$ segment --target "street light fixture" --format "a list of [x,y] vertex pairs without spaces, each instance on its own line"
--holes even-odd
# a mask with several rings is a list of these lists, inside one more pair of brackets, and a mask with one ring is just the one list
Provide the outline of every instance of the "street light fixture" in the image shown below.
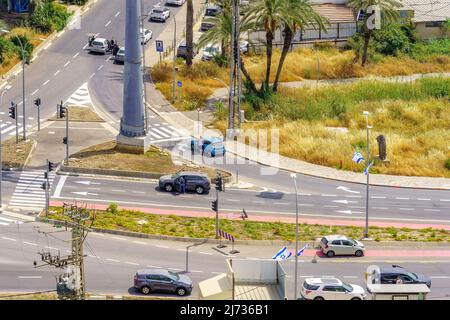
[[[22,62],[22,92],[23,98],[22,102],[23,108],[23,139],[25,142],[26,138],[26,117],[25,112],[26,108],[25,93],[25,49],[22,42],[20,38],[17,34],[13,34],[14,38],[15,36],[19,42],[21,48]],[[4,29],[0,30],[5,33],[12,33],[8,30]]]
[[298,273],[297,275],[298,269],[298,219],[298,200],[297,181],[296,179],[297,177],[295,173],[291,173],[291,175],[290,175],[294,182],[295,191],[296,203],[296,235],[295,256],[295,273],[294,278],[295,276],[294,284],[295,288],[294,289],[294,300],[297,300],[297,291]]
[[[2,171],[3,166],[2,159],[2,144],[1,146],[2,141],[1,128],[0,130],[0,210],[2,210],[2,177],[3,169]],[[0,95],[0,110],[3,102],[3,97],[7,90],[8,90],[12,87],[9,85],[7,85]]]
[[366,119],[366,148],[367,146],[366,153],[366,160],[367,172],[366,193],[366,212],[365,225],[364,234],[363,238],[368,238],[369,236],[368,228],[369,206],[369,178],[370,172],[369,174],[370,168],[369,169],[370,161],[370,157],[369,136],[369,129],[371,128],[369,125],[369,112],[364,110],[363,115]]

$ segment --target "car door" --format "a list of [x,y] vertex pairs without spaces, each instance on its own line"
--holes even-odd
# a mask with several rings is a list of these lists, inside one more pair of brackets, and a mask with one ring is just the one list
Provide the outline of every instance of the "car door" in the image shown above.
[[152,291],[160,291],[161,289],[161,287],[159,283],[159,276],[157,275],[147,275],[146,278],[147,285],[149,286]]
[[333,240],[331,243],[331,247],[333,251],[334,251],[336,255],[340,255],[344,254],[342,248],[342,241],[340,240]]
[[322,288],[323,297],[326,300],[336,300],[336,286],[332,285],[327,285]]
[[350,295],[347,292],[343,286],[336,286],[335,289],[335,293],[334,293],[336,301],[337,300],[346,300],[350,299]]
[[194,191],[196,186],[196,177],[194,176],[187,176],[185,177],[186,181],[186,189],[190,191]]
[[394,284],[396,283],[397,275],[391,274],[382,274],[381,277],[381,283],[384,284]]
[[342,250],[343,254],[348,255],[353,255],[355,253],[355,249],[352,242],[348,240],[342,240]]
[[163,275],[160,275],[160,278],[161,290],[165,292],[174,292],[176,288],[175,289],[175,285],[174,280],[173,280],[170,278]]

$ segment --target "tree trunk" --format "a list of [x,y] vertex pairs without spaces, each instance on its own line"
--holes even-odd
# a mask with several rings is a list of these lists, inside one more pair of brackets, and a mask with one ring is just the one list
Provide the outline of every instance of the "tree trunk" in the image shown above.
[[273,91],[277,93],[278,83],[279,85],[279,80],[284,63],[290,48],[292,41],[294,35],[291,29],[292,28],[286,27],[285,30],[284,40],[283,47],[279,62],[275,79],[273,86]]
[[272,31],[267,31],[266,34],[266,73],[265,80],[261,87],[261,92],[266,91],[268,90],[269,86],[272,59],[273,49],[273,41],[274,37]]
[[250,87],[250,88],[253,92],[257,92],[257,90],[253,80],[248,72],[245,67],[244,61],[241,58],[241,62],[240,66],[241,70],[247,81]]
[[188,67],[192,66],[194,54],[193,55],[194,50],[193,45],[193,25],[194,21],[193,0],[187,0],[187,7],[186,28],[186,38],[187,52],[186,63]]
[[362,59],[362,66],[364,67],[366,63],[367,59],[367,53],[370,39],[371,35],[371,31],[369,31],[365,33],[364,39],[364,43]]

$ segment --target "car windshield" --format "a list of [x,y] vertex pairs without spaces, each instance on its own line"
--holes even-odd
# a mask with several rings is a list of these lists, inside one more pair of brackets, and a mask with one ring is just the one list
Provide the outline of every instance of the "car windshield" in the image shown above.
[[176,273],[169,271],[168,272],[171,278],[176,279],[174,280],[179,280],[180,278],[180,276]]
[[209,46],[211,47],[206,47],[205,50],[205,52],[214,53],[218,52],[218,48],[217,47]]
[[418,276],[414,273],[409,272],[406,274],[414,280],[417,280],[418,278]]
[[156,13],[163,13],[163,10],[159,9],[154,9],[153,12]]
[[104,43],[99,41],[95,41],[94,40],[93,45],[98,46],[102,46],[103,44]]
[[353,291],[353,287],[350,285],[346,283],[343,283],[342,286],[346,291],[351,292]]

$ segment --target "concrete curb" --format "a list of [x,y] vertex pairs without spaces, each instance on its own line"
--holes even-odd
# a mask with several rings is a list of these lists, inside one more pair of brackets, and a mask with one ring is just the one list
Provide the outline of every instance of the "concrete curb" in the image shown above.
[[[230,244],[226,241],[221,241],[217,239],[208,239],[198,238],[180,237],[160,235],[154,235],[128,231],[101,229],[97,228],[91,228],[92,232],[137,238],[159,240],[186,242],[201,242],[215,244],[223,243]],[[445,247],[450,248],[450,245],[446,243],[434,242],[422,242],[400,241],[382,241],[364,240],[366,247],[399,247],[403,248],[408,247],[413,247],[417,248],[426,247],[437,248]],[[243,245],[266,246],[274,245],[287,246],[295,245],[296,242],[279,240],[235,240],[235,245]],[[70,227],[70,222],[48,219],[40,217],[43,211],[35,218],[35,221],[44,223],[59,224]],[[316,241],[309,240],[308,242],[302,241],[302,243],[308,243],[312,249]]]
[[[67,29],[68,31],[68,26],[72,24],[77,15],[76,13],[78,12],[80,16],[81,16],[91,8],[93,4],[94,4],[99,0],[89,0],[85,5],[81,7],[74,11],[72,15],[68,21],[64,29],[59,32],[55,31],[49,35],[46,39],[33,50],[30,62],[37,58],[38,54],[40,54],[47,45],[52,42],[56,39],[60,37]],[[19,71],[17,70],[21,68],[22,64],[23,63],[19,62],[9,70],[9,71],[2,75],[2,83],[0,87],[4,86],[6,83],[15,78]]]

